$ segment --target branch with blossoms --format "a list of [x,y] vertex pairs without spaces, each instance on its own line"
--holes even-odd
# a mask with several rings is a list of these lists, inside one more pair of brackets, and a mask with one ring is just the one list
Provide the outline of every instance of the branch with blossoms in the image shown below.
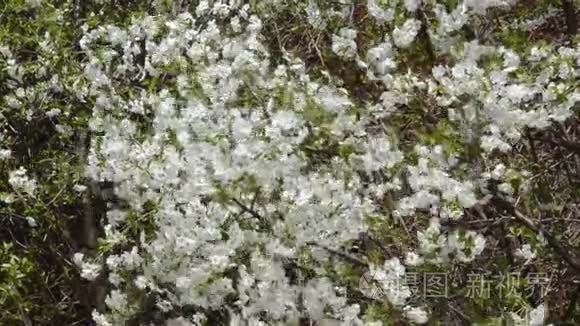
[[[284,325],[319,324],[332,320],[345,325],[440,324],[497,324],[542,325],[551,322],[578,322],[576,274],[580,270],[577,210],[580,157],[577,145],[580,59],[574,3],[547,1],[401,0],[129,1],[126,6],[100,1],[69,2],[28,0],[8,3],[0,30],[0,102],[0,160],[6,172],[0,185],[1,215],[23,217],[4,233],[10,244],[0,246],[1,273],[9,282],[0,281],[0,302],[6,302],[7,317],[0,316],[0,324],[39,323],[50,320],[92,319],[98,326],[142,324],[189,325]],[[42,266],[48,266],[48,279],[59,280],[63,301],[78,300],[75,317],[59,318],[39,308],[50,297],[39,288]],[[59,247],[58,234],[67,242]],[[12,35],[23,33],[24,42]]]

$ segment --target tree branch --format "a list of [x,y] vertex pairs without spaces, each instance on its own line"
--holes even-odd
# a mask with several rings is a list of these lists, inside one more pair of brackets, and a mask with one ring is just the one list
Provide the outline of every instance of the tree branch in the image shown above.
[[262,221],[265,219],[259,214],[259,213],[252,209],[253,208],[248,207],[237,199],[235,198],[230,199],[238,206],[242,209],[243,212],[248,213],[254,217]]
[[561,258],[570,266],[576,271],[580,272],[580,261],[567,250],[557,239],[544,229],[542,225],[538,225],[530,218],[525,215],[516,208],[510,203],[500,198],[495,197],[496,202],[503,208],[507,211],[511,213],[519,222],[527,227],[536,233],[540,233],[544,236],[548,243]]
[[562,5],[565,17],[567,29],[567,33],[571,36],[577,35],[578,31],[578,23],[576,15],[576,9],[574,3],[570,0],[563,0]]
[[368,267],[368,264],[357,258],[349,255],[346,253],[329,248],[323,245],[318,244],[314,242],[308,242],[307,244],[311,246],[314,246],[323,249],[328,252],[343,259],[352,263],[359,266]]

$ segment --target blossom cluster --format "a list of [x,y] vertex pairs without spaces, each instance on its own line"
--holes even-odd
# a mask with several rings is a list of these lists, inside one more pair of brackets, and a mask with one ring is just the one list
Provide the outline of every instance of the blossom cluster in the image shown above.
[[[465,42],[458,31],[475,15],[482,15],[490,8],[509,6],[513,1],[461,1],[452,11],[435,1],[368,1],[366,7],[375,24],[389,27],[376,43],[358,47],[359,32],[346,15],[338,15],[344,26],[331,31],[330,52],[345,61],[355,61],[366,76],[384,89],[378,100],[363,104],[336,83],[312,76],[303,61],[289,52],[273,53],[266,43],[264,27],[270,17],[242,1],[200,1],[195,10],[133,17],[129,24],[86,27],[80,46],[87,58],[81,81],[75,87],[77,98],[92,105],[90,129],[93,134],[86,173],[93,181],[114,183],[116,197],[125,204],[109,207],[104,225],[107,248],[104,266],[83,261],[83,256],[74,256],[84,278],[92,280],[105,271],[111,289],[105,301],[108,311],[93,313],[98,325],[122,325],[140,313],[144,301],[153,302],[148,308],[175,316],[167,325],[201,325],[221,312],[233,323],[288,324],[305,317],[315,321],[332,318],[349,325],[382,325],[364,312],[364,303],[352,301],[346,282],[339,277],[344,266],[337,254],[366,236],[374,236],[373,221],[408,220],[419,216],[426,227],[412,238],[417,247],[404,250],[403,256],[361,262],[386,295],[386,302],[418,325],[429,322],[428,308],[410,302],[410,291],[391,286],[405,275],[406,267],[470,263],[484,252],[487,240],[479,231],[444,228],[441,223],[463,219],[465,210],[486,205],[496,182],[502,199],[513,200],[514,191],[508,179],[516,170],[496,163],[494,154],[511,151],[527,128],[542,128],[569,118],[580,94],[574,82],[580,63],[580,48],[543,46],[520,50],[473,40]],[[411,146],[400,142],[401,127],[394,119],[419,98],[428,98],[432,106],[446,115],[453,141],[441,144],[419,139]],[[423,51],[419,42],[432,44],[433,56],[451,59],[434,63],[427,75],[408,68],[407,51]],[[308,22],[320,30],[331,29],[330,16],[310,0],[306,7]],[[11,175],[12,184],[30,194],[35,185],[19,170]],[[528,245],[517,253],[528,261],[535,257]],[[544,317],[540,307],[531,313],[535,324]],[[438,24],[419,18],[426,9]],[[305,283],[295,279],[297,270],[308,275]],[[384,202],[388,196],[392,204],[386,213]],[[350,1],[340,1],[342,7],[354,6]],[[279,3],[268,1],[274,12]]]

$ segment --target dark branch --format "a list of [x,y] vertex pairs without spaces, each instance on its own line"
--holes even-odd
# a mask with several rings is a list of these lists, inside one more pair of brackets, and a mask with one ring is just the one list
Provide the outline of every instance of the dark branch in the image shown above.
[[575,36],[578,32],[578,24],[575,5],[574,5],[573,1],[569,0],[563,0],[562,2],[562,6],[564,11],[566,21],[567,33],[571,36]]
[[253,209],[247,206],[235,198],[232,198],[232,201],[241,208],[243,212],[248,213],[254,217],[258,219],[263,221],[264,219],[260,214]]

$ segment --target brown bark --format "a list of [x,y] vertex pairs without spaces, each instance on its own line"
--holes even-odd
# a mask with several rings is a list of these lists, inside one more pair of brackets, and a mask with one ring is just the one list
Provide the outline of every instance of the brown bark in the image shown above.
[[571,36],[575,36],[578,32],[578,19],[577,15],[576,8],[572,0],[563,0],[562,5],[565,17],[567,28],[567,33]]

